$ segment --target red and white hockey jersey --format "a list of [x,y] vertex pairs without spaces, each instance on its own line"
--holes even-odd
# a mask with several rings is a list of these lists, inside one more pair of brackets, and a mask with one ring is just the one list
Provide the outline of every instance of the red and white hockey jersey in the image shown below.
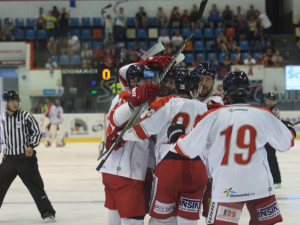
[[181,120],[186,128],[186,132],[188,132],[199,118],[207,111],[207,105],[195,99],[182,98],[175,96],[165,96],[167,97],[158,98],[148,106],[150,110],[145,118],[135,126],[128,131],[123,137],[124,140],[133,140],[138,141],[145,140],[152,135],[157,135],[157,141],[155,147],[156,163],[159,163],[169,151],[170,147],[167,136],[167,131],[170,125],[180,120]]
[[193,158],[199,155],[203,159],[208,159],[209,171],[213,179],[212,196],[212,200],[216,202],[238,202],[261,198],[274,195],[274,186],[267,159],[267,154],[264,147],[267,142],[273,147],[280,151],[288,151],[293,144],[293,136],[287,127],[279,120],[275,117],[271,111],[265,108],[253,106],[246,104],[235,104],[217,109],[213,109],[204,114],[202,119],[190,133],[178,139],[177,143],[171,147],[181,154]]
[[221,94],[215,93],[213,93],[213,94],[203,101],[202,102],[206,104],[211,101],[213,101],[217,103],[224,104],[223,101]]
[[49,118],[51,124],[57,125],[62,123],[63,121],[63,108],[61,106],[57,106],[53,104],[50,104],[48,107],[47,111],[46,112],[45,116]]
[[[112,174],[129,178],[136,180],[144,180],[146,173],[149,154],[149,140],[147,139],[141,142],[127,141],[123,147],[117,150],[112,152],[100,170],[100,172],[105,173]],[[113,99],[111,108],[107,116],[107,128],[106,135],[109,135],[116,127],[121,128],[125,125],[133,113],[128,104],[128,102],[130,91],[124,91],[118,95]]]

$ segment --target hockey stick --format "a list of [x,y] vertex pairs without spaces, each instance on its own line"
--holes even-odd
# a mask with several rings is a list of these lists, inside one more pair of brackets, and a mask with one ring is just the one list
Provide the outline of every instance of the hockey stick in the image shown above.
[[298,121],[297,121],[291,124],[294,126],[300,124],[300,120]]
[[156,44],[147,51],[145,52],[141,58],[142,61],[146,60],[146,58],[153,56],[162,51],[166,48],[165,47],[162,43],[163,42],[159,42]]
[[[189,42],[200,23],[200,20],[202,17],[208,0],[202,0],[200,4],[199,11],[199,17],[197,21],[197,23],[191,32],[186,38],[181,46],[176,52],[160,76],[155,82],[156,85],[160,85],[162,81],[174,63],[176,59],[182,51],[187,43]],[[135,122],[140,120],[139,115],[148,103],[149,102],[145,101],[134,111],[131,117],[125,126],[120,134],[112,145],[110,149],[103,154],[102,157],[106,154],[106,156],[100,163],[97,168],[98,172],[100,169],[103,165],[112,152],[115,146],[118,145],[127,130],[131,128],[134,123]]]

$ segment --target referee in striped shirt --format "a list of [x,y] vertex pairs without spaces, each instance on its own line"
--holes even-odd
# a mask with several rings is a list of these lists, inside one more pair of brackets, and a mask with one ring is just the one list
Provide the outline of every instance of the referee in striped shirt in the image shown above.
[[7,102],[5,116],[1,122],[0,126],[1,137],[0,144],[2,144],[1,148],[3,152],[3,159],[0,165],[0,208],[7,191],[15,178],[18,175],[30,192],[43,219],[47,222],[55,222],[55,212],[45,192],[43,181],[39,172],[36,155],[36,151],[32,150],[39,145],[41,138],[41,132],[37,123],[33,116],[29,113],[24,111],[18,110],[20,98],[17,92],[12,90],[3,92],[3,100]]

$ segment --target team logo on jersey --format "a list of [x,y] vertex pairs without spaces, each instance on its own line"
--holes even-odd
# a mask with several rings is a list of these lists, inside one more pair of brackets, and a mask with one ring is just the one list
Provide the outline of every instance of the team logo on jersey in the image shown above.
[[228,207],[223,206],[219,206],[218,209],[217,220],[224,221],[228,222],[235,223],[237,224],[239,220],[241,214],[241,210]]
[[180,203],[179,208],[180,210],[188,212],[197,213],[200,207],[200,200],[196,199],[190,199],[182,197],[180,199]]
[[227,197],[231,196],[229,195],[232,194],[237,193],[231,189],[233,188],[228,188],[230,189],[226,188],[226,190],[222,193],[226,193],[226,197]]
[[154,115],[155,110],[154,109],[150,109],[150,107],[148,110],[147,117],[150,117],[153,113]]
[[21,128],[22,124],[20,121],[17,121],[16,124],[16,128],[19,129]]
[[280,215],[280,211],[277,203],[276,201],[271,204],[263,208],[261,208],[257,209],[258,220],[261,221],[263,221],[271,219],[279,215]]

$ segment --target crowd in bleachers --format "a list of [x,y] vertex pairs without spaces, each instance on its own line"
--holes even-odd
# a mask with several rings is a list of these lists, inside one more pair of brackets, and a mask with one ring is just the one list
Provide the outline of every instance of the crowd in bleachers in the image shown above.
[[[140,7],[134,18],[127,16],[123,7],[117,8],[119,3],[113,6],[110,4],[101,9],[100,14],[93,17],[74,18],[65,8],[59,9],[55,6],[46,14],[42,7],[34,18],[16,18],[13,23],[9,18],[4,18],[1,28],[0,36],[3,41],[33,41],[35,45],[40,42],[44,43],[49,55],[48,61],[43,64],[49,68],[60,66],[79,66],[84,68],[99,67],[117,67],[132,62],[138,61],[143,53],[158,41],[165,43],[166,48],[163,54],[172,55],[195,26],[198,18],[198,5],[193,5],[190,10],[174,7],[168,18],[162,7],[158,7],[156,17],[148,17],[144,8]],[[237,5],[235,12],[227,5],[224,10],[217,9],[217,4],[213,4],[208,17],[203,19],[195,32],[192,40],[185,46],[184,53],[186,57],[185,62],[189,68],[201,62],[209,62],[217,66],[221,65],[244,64],[283,65],[283,60],[272,44],[270,33],[271,23],[266,15],[258,11],[251,4],[248,10],[243,10]],[[114,15],[109,14],[108,8],[113,8]],[[44,48],[39,47],[33,51],[37,52]]]

